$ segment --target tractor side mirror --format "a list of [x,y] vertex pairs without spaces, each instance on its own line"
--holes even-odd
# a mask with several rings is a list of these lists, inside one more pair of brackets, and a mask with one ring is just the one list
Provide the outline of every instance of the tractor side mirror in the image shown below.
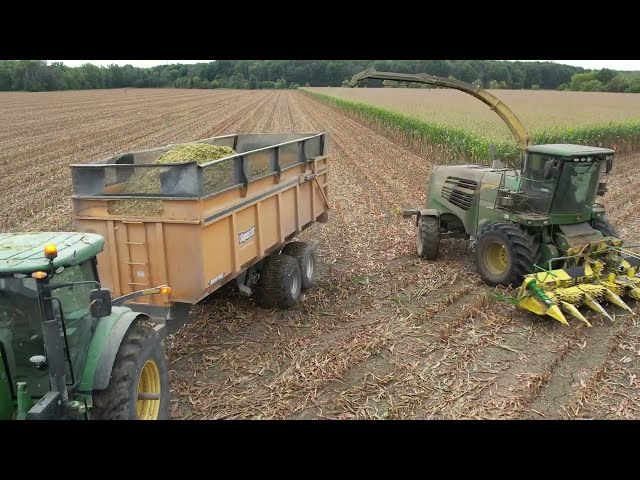
[[90,303],[90,312],[93,317],[98,318],[105,317],[111,314],[112,310],[112,299],[110,290],[106,289],[95,289],[90,291],[89,297]]
[[613,165],[613,161],[612,157],[607,157],[606,160],[605,173],[608,174],[611,172]]

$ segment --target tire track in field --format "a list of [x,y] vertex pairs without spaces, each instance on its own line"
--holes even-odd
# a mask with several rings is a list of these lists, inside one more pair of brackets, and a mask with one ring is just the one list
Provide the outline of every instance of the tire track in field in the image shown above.
[[[357,329],[357,325],[365,322],[371,316],[378,318],[379,322],[384,322],[389,316],[388,312],[380,314],[375,313],[380,307],[380,302],[375,300],[386,287],[391,289],[395,288],[389,284],[389,280],[384,279],[378,283],[373,282],[362,289],[371,289],[372,291],[364,301],[370,304],[363,303],[363,299],[356,303],[356,311],[348,313],[349,321],[356,325],[356,329],[350,330],[346,333],[341,334],[334,332],[328,333],[324,338],[330,335],[336,336],[328,346],[328,348],[323,345],[327,342],[321,342],[322,348],[311,348],[296,359],[297,364],[303,369],[313,370],[313,365],[317,362],[321,362],[327,359],[340,356],[343,351],[345,343],[355,345],[363,341],[363,334]],[[334,156],[332,164],[332,185],[337,182],[335,179],[341,180],[349,185],[356,185],[361,186],[365,182],[357,180],[363,178],[356,175],[354,183],[352,173],[349,169],[351,165],[347,165],[346,175],[342,175],[340,170],[344,169],[342,151],[344,144],[338,139],[332,143],[331,153]],[[302,385],[293,380],[296,385],[296,391],[306,391],[313,386],[313,388],[320,388],[327,383],[327,379],[322,378],[322,373],[327,373],[321,371],[318,376],[315,382],[311,381],[306,382]],[[349,359],[351,363],[358,364],[357,359],[366,360],[367,351],[379,344],[384,338],[370,337],[371,344],[363,350],[355,349],[356,358]],[[288,397],[285,394],[284,397],[272,403],[271,408],[274,409],[273,415],[278,416],[287,416],[287,401]],[[313,345],[324,336],[315,334],[296,339],[299,341]],[[271,384],[273,388],[277,388],[278,386],[291,388],[291,379],[280,376],[275,383]],[[233,390],[236,397],[241,398],[251,399],[255,400],[256,396],[252,396],[244,394],[240,391]],[[242,416],[239,412],[242,408],[246,408],[248,404],[236,406],[227,411],[226,415],[235,408],[236,413],[231,416],[236,415]],[[384,270],[391,270],[387,265],[378,263],[377,270],[382,270],[382,274],[390,272]],[[403,261],[399,261],[393,270],[401,270]],[[343,371],[348,371],[353,365],[349,363],[343,366]],[[349,243],[345,241],[345,244],[339,243],[345,250],[349,250]],[[348,156],[353,154],[346,152],[347,157],[346,161],[349,163],[354,161]],[[263,362],[254,358],[251,364],[260,364]],[[315,130],[321,129],[322,125],[312,124]],[[348,189],[347,195],[352,197],[356,193]],[[238,362],[240,357],[238,356],[232,356],[233,362]],[[304,407],[304,404],[290,407],[294,409]],[[371,273],[376,273],[376,268],[372,268],[367,271]],[[337,312],[339,313],[345,304],[340,304]],[[380,236],[380,232],[375,232],[375,224],[373,234]],[[391,272],[390,278],[395,280],[395,275]],[[357,250],[354,252],[357,256],[361,252]],[[338,202],[343,199],[337,197]],[[358,357],[358,355],[364,355],[364,357]],[[333,238],[335,244],[337,239]],[[343,200],[347,201],[348,196]],[[408,261],[415,261],[414,258]],[[336,198],[336,193],[332,198]],[[253,387],[259,390],[259,387]],[[388,292],[384,297],[388,296]],[[231,393],[229,391],[224,394]]]
[[[192,94],[186,98],[176,97],[168,90],[166,98],[156,98],[152,97],[146,98],[144,103],[135,104],[130,107],[118,105],[109,105],[100,109],[90,104],[85,105],[85,114],[69,115],[66,110],[59,111],[56,116],[52,117],[42,115],[27,124],[23,124],[31,130],[41,127],[47,130],[55,129],[70,122],[79,125],[83,125],[87,122],[100,117],[116,121],[120,119],[131,120],[141,122],[158,112],[165,116],[170,115],[170,117],[177,115],[181,117],[189,114],[190,106],[209,105],[216,107],[232,106],[238,103],[246,103],[247,95],[240,95],[236,92],[231,92],[226,96],[204,94],[200,95]],[[21,127],[19,119],[15,119],[16,123]]]
[[[44,164],[31,170],[32,176],[38,177],[38,172],[40,172],[41,182],[31,182],[25,187],[19,183],[15,183],[9,188],[18,189],[18,197],[33,198],[33,192],[44,192],[48,199],[53,199],[52,188],[46,188],[57,184],[66,186],[69,192],[69,172],[65,169],[55,170],[52,175],[46,177],[42,174],[48,168],[48,164]],[[181,135],[181,132],[187,132],[195,122],[203,120],[197,118],[185,123],[180,123],[178,129],[167,126],[163,126],[161,130],[142,131],[138,130],[134,131],[127,136],[114,136],[121,142],[120,145],[136,145],[132,148],[143,148],[146,146],[150,146],[148,138],[152,137],[154,138],[163,131],[166,133],[165,138],[170,141]],[[98,141],[94,143],[90,150],[82,152],[82,157],[78,154],[74,154],[56,159],[59,161],[67,160],[68,164],[76,162],[80,163],[92,160],[94,156],[103,155],[97,152],[104,152],[104,144]],[[147,128],[158,125],[156,123],[146,125]],[[51,181],[61,179],[55,183]],[[144,138],[143,142],[137,141]],[[121,147],[116,151],[122,151]],[[45,188],[41,188],[44,182]]]
[[[605,328],[605,336],[611,337],[611,336],[615,334],[615,332]],[[593,339],[592,340],[597,344],[599,343],[601,335],[593,335]],[[534,356],[543,352],[533,352]],[[560,339],[559,342],[562,343],[562,335],[560,335]],[[546,349],[549,345],[548,344],[544,344]],[[477,352],[481,351],[483,350],[477,349],[476,350]],[[558,359],[554,358],[553,360],[554,362]],[[498,347],[501,348],[505,348],[502,346]],[[507,344],[507,348],[512,348],[508,346]],[[562,353],[566,354],[566,351]]]
[[[196,132],[210,130],[218,119],[217,108],[213,108],[205,102],[198,102],[198,108],[194,110],[191,103],[183,104],[179,116],[188,120],[168,125],[162,116],[162,111],[155,112],[154,117],[158,120],[149,122],[138,121],[137,128],[129,129],[129,133],[123,135],[118,126],[113,129],[108,137],[102,132],[88,136],[88,140],[80,143],[87,147],[84,151],[77,152],[78,142],[70,141],[60,147],[69,154],[60,156],[61,150],[49,147],[50,153],[38,160],[40,165],[31,166],[29,178],[12,164],[13,175],[3,176],[0,187],[5,195],[11,196],[14,200],[11,205],[6,205],[0,228],[4,229],[22,225],[21,228],[40,223],[45,218],[52,220],[69,216],[70,173],[67,168],[51,168],[52,163],[81,163],[112,154],[119,151],[157,146],[159,142],[163,144],[200,138],[191,136]],[[244,102],[253,106],[269,96],[264,92],[259,92],[244,97]],[[219,113],[224,113],[226,109],[224,102],[218,102]],[[224,122],[230,117],[219,114],[219,121]],[[238,115],[245,115],[245,110],[236,110]],[[58,227],[68,224],[68,220]]]
[[[22,148],[43,143],[67,133],[72,133],[78,128],[89,129],[92,125],[97,126],[112,118],[116,110],[119,118],[129,118],[139,121],[147,117],[151,106],[156,110],[165,112],[165,117],[169,114],[181,113],[186,103],[192,102],[196,105],[210,102],[214,106],[226,104],[230,107],[235,103],[243,102],[243,96],[238,93],[225,96],[213,95],[198,99],[195,95],[177,97],[170,94],[165,98],[159,98],[155,103],[151,103],[151,98],[141,97],[141,101],[129,104],[118,102],[109,103],[104,105],[94,105],[85,100],[82,109],[67,110],[64,105],[62,111],[58,108],[50,114],[40,106],[37,118],[33,119],[23,119],[18,116],[10,119],[15,132],[8,132],[11,140],[0,141],[0,148],[2,152],[9,152],[11,148]],[[26,145],[20,132],[28,129],[31,134]]]
[[[551,345],[547,342],[541,344],[541,352],[530,352],[533,354],[532,357],[536,357],[538,361],[541,353],[543,358],[546,351]],[[615,332],[605,328],[604,332],[604,336],[610,338]],[[593,335],[593,340],[597,345],[600,340],[601,334]],[[623,209],[623,214],[630,210],[632,210],[636,207],[632,204]],[[558,361],[557,356],[552,356],[550,360],[552,364]],[[526,373],[522,372],[521,373],[523,380],[528,381],[526,378]],[[504,346],[497,347],[501,349],[506,347],[507,349],[512,348],[508,344]],[[602,356],[602,354],[599,362],[603,362],[607,355]],[[476,354],[486,350],[484,349],[480,350],[476,348]],[[566,349],[562,352],[562,355],[566,355],[567,352]],[[561,367],[571,369],[570,363],[568,367]],[[464,411],[461,407],[462,413],[464,417]],[[571,344],[575,347],[575,341]],[[561,339],[559,343],[562,343]],[[445,372],[440,372],[441,374]],[[509,399],[510,401],[513,399]],[[559,337],[562,338],[562,336]]]
[[[462,241],[443,242],[442,258],[434,263],[418,260],[414,253],[414,225],[389,213],[399,202],[424,203],[424,188],[431,168],[428,161],[411,153],[349,117],[296,92],[248,92],[235,102],[221,102],[195,119],[190,115],[199,101],[184,102],[181,129],[139,129],[128,141],[156,145],[169,137],[195,139],[213,135],[257,131],[330,131],[331,139],[330,222],[305,231],[300,237],[318,244],[323,272],[317,288],[306,293],[303,302],[290,310],[273,312],[254,308],[251,301],[219,292],[193,308],[193,322],[170,342],[173,414],[185,418],[506,418],[537,416],[533,409],[552,417],[566,408],[574,417],[578,406],[584,416],[602,414],[594,398],[609,396],[634,400],[621,386],[637,349],[624,339],[638,337],[636,324],[620,323],[614,331],[596,322],[593,330],[564,326],[484,301],[485,286],[479,286]],[[566,385],[565,374],[594,359],[581,375],[588,388]],[[635,201],[626,203],[617,198],[612,219],[631,217]],[[60,220],[64,217],[65,186],[48,190],[61,196],[52,199],[49,210],[61,209]],[[612,188],[623,196],[628,176],[613,177]],[[606,415],[632,415],[633,402],[616,414],[610,401]],[[619,170],[633,163],[621,157]]]
[[[188,141],[201,138],[205,136],[202,132],[211,128],[211,124],[206,121],[208,117],[199,117],[193,118],[193,111],[189,111],[190,122],[179,122],[179,128],[172,128],[172,126],[168,126],[161,131],[149,133],[136,133],[134,137],[128,137],[126,145],[119,147],[117,151],[133,150],[171,143],[178,143],[181,141]],[[45,217],[52,210],[58,213],[58,208],[54,205],[48,210],[43,210],[38,217],[33,220],[37,222],[40,218]],[[68,205],[66,210],[60,212],[66,217],[70,217],[70,205]],[[208,115],[212,118],[212,124],[215,124],[215,111],[211,111]],[[68,182],[68,173],[61,172],[60,176],[64,178]],[[258,98],[255,103],[263,103],[268,99],[264,98]],[[165,138],[152,143],[149,138]],[[67,190],[70,193],[70,184],[66,184]],[[145,139],[143,143],[136,142],[139,139]],[[63,228],[67,228],[70,224],[66,223],[67,227],[63,223]],[[101,146],[95,151],[103,151]],[[79,163],[85,163],[85,157]],[[192,128],[195,124],[199,128]],[[77,163],[70,160],[69,163]]]
[[[171,115],[167,116],[165,111],[161,108],[144,113],[144,109],[139,112],[144,115],[133,114],[129,116],[122,116],[119,111],[116,116],[127,119],[119,122],[107,121],[98,128],[90,125],[80,127],[88,133],[81,140],[77,142],[77,131],[66,138],[59,135],[52,137],[52,142],[30,144],[21,150],[19,158],[23,159],[24,164],[35,160],[40,161],[39,154],[47,158],[54,155],[60,157],[71,155],[79,150],[84,150],[99,147],[105,138],[118,138],[120,144],[127,144],[129,137],[133,138],[141,126],[144,134],[153,133],[165,130],[189,129],[190,125],[202,120],[201,115],[206,113],[210,106],[203,102],[198,102],[193,109],[190,104],[182,104],[180,110],[170,109]],[[12,151],[3,149],[0,155],[0,162],[12,156]],[[117,136],[121,131],[130,132],[128,137]],[[14,160],[11,165],[15,166],[21,164]],[[225,110],[224,103],[218,107]],[[111,111],[111,120],[115,112]],[[156,128],[153,132],[148,132],[152,128]],[[153,141],[152,137],[149,142]]]

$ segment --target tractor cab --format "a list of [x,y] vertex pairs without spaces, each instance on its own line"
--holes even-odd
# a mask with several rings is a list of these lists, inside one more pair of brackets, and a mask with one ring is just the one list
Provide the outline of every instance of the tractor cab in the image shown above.
[[[59,318],[65,359],[64,366],[67,387],[77,387],[96,319],[90,314],[90,291],[96,289],[97,279],[95,257],[102,249],[104,242],[99,235],[59,233],[33,233],[28,234],[5,234],[1,236],[0,263],[0,349],[11,396],[15,399],[17,395],[17,384],[24,383],[31,398],[42,398],[50,389],[48,363],[48,350],[44,339],[43,320],[48,316]],[[66,286],[52,289],[56,284]]]
[[[137,292],[112,300],[110,291],[101,287],[98,276],[96,256],[103,250],[104,238],[95,234],[65,232],[61,233],[32,233],[0,234],[0,419],[48,419],[81,417],[96,397],[95,385],[103,390],[109,386],[109,377],[115,358],[117,350],[111,343],[117,339],[122,341],[129,326],[142,317],[128,308],[116,306],[136,296],[170,292],[169,287],[158,287]],[[106,377],[104,386],[94,379]],[[117,325],[121,325],[118,336],[114,335]],[[135,397],[131,408],[136,409]]]
[[606,192],[605,184],[600,182],[601,174],[610,172],[615,151],[609,149],[563,144],[552,144],[527,147],[521,171],[519,210],[528,210],[543,214],[572,215],[590,212],[594,204],[596,195]]

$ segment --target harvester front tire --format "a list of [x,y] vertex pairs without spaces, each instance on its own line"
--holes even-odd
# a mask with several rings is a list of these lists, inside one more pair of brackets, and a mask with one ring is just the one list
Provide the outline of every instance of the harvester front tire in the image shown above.
[[522,283],[524,276],[534,272],[534,256],[535,246],[527,234],[516,225],[509,223],[496,223],[486,226],[481,232],[476,243],[476,262],[477,270],[483,281],[492,286],[501,285],[517,287]]
[[257,290],[260,304],[266,308],[279,308],[286,309],[291,307],[297,303],[301,294],[302,278],[298,261],[296,258],[287,255],[279,254],[272,254],[266,261],[259,278],[257,286]]
[[[110,382],[107,389],[93,392],[93,407],[90,412],[92,417],[99,420],[135,420],[139,419],[164,420],[169,418],[169,389],[167,361],[164,352],[161,338],[147,319],[133,321],[121,343],[113,365]],[[140,394],[160,395],[158,400],[139,399]]]
[[305,290],[312,288],[315,284],[316,274],[316,265],[317,261],[315,245],[297,241],[286,244],[282,251],[282,254],[294,257],[298,262],[301,273],[302,285],[302,289]]
[[591,225],[594,229],[599,231],[606,237],[612,237],[619,238],[619,235],[616,229],[611,223],[606,215],[601,217],[596,218],[591,221]]
[[439,253],[440,237],[440,229],[439,220],[437,217],[429,216],[420,216],[418,221],[416,242],[417,252],[420,257],[429,260],[433,260],[437,258]]

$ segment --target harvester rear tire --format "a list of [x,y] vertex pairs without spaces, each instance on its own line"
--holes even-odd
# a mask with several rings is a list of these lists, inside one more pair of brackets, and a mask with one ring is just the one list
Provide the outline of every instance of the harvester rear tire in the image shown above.
[[279,308],[286,309],[291,307],[297,303],[301,294],[302,279],[299,264],[297,259],[288,255],[278,254],[273,254],[268,257],[262,270],[256,287],[256,291],[260,304],[266,308]]
[[[147,318],[134,321],[127,331],[121,343],[115,359],[109,384],[106,390],[93,391],[93,407],[90,411],[92,418],[100,420],[126,420],[149,419],[166,420],[169,416],[169,394],[168,367],[160,335],[154,330],[153,325]],[[155,400],[137,400],[141,392],[153,393],[159,389],[159,404],[155,404]]]
[[433,216],[420,216],[418,221],[417,228],[416,242],[417,252],[420,257],[429,260],[433,260],[437,258],[439,253],[440,237],[440,227],[438,218]]
[[302,282],[302,289],[305,290],[312,288],[315,283],[317,269],[316,268],[317,259],[315,246],[304,242],[295,241],[287,244],[285,246],[282,250],[282,254],[296,258],[300,267]]
[[601,217],[596,218],[591,221],[591,226],[595,229],[601,232],[604,236],[608,237],[612,237],[619,238],[619,235],[616,229],[611,223],[606,215]]
[[[515,224],[509,223],[496,223],[485,226],[479,235],[476,246],[476,264],[477,270],[483,281],[492,286],[501,285],[517,287],[522,283],[524,276],[534,272],[534,254],[536,247],[529,236]],[[500,256],[498,263],[504,264],[504,270],[500,271],[491,263],[490,258],[494,249]],[[499,246],[503,247],[502,251]]]

